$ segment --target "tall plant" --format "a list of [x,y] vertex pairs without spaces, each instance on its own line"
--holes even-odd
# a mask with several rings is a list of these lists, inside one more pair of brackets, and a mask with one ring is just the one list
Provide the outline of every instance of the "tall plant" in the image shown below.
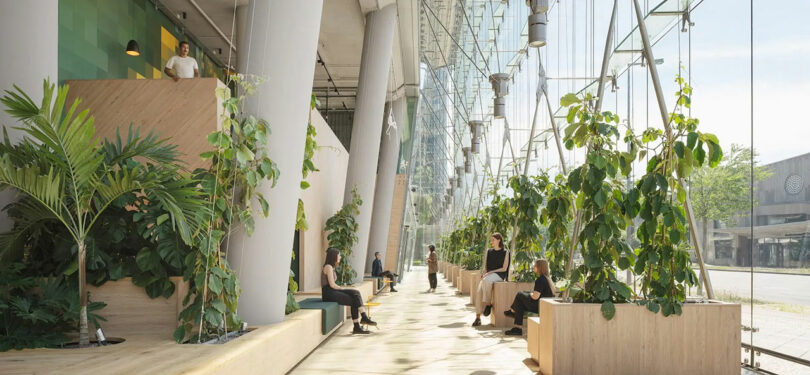
[[[165,141],[152,138],[134,141],[121,149],[122,153],[112,160],[106,160],[94,136],[95,128],[88,110],[78,112],[79,100],[74,101],[70,107],[65,107],[69,87],[63,86],[57,90],[48,80],[43,83],[43,99],[38,105],[18,87],[6,93],[0,100],[6,107],[6,112],[24,124],[18,128],[25,136],[17,148],[10,144],[7,137],[5,147],[0,148],[0,187],[5,188],[11,187],[24,194],[26,207],[33,215],[30,220],[56,220],[68,230],[77,247],[77,267],[79,286],[79,346],[89,346],[86,270],[87,237],[102,213],[119,197],[135,192],[142,192],[152,196],[166,208],[177,231],[186,242],[191,242],[205,212],[198,195],[187,189],[159,184],[161,173],[174,173],[176,157],[173,146],[166,145]],[[165,168],[150,169],[116,163],[117,159],[141,157]]]
[[537,176],[528,176],[522,175],[514,176],[508,181],[514,193],[509,202],[514,219],[517,224],[516,231],[512,233],[514,246],[512,250],[514,261],[512,267],[515,281],[522,282],[528,282],[534,280],[533,261],[541,255],[541,242],[540,211],[544,200],[543,195],[548,184],[548,179],[546,175],[542,174]]
[[[569,280],[571,284],[583,282],[584,288],[574,290],[572,297],[576,302],[600,303],[603,316],[609,320],[615,315],[615,303],[628,302],[632,297],[632,290],[616,277],[616,268],[627,269],[635,259],[635,253],[626,242],[623,233],[630,221],[625,215],[625,195],[620,177],[628,175],[637,154],[637,145],[633,142],[630,151],[621,151],[616,143],[620,137],[617,125],[620,119],[611,112],[595,112],[594,97],[587,93],[582,99],[573,94],[567,94],[561,100],[561,106],[570,108],[566,119],[569,124],[565,131],[566,148],[587,147],[586,160],[583,165],[571,171],[568,177],[568,183],[572,193],[577,195],[576,201],[582,215],[578,243],[585,263],[574,269]],[[635,140],[629,130],[624,141]]]
[[[642,134],[642,143],[656,143],[655,147],[649,147],[654,153],[647,163],[646,172],[639,180],[635,188],[631,189],[628,195],[628,215],[633,218],[637,212],[642,220],[636,233],[641,243],[635,265],[635,273],[641,275],[641,288],[644,299],[638,302],[653,312],[660,311],[665,317],[673,314],[680,315],[688,287],[697,284],[697,277],[692,269],[687,240],[686,214],[684,209],[687,199],[687,190],[683,183],[691,174],[694,169],[706,165],[711,168],[716,167],[722,158],[723,154],[717,138],[712,134],[700,132],[698,128],[699,121],[683,113],[690,107],[692,89],[682,77],[678,76],[675,81],[679,86],[675,108],[669,117],[670,124],[666,125],[664,130],[650,128]],[[640,196],[640,204],[636,202]]]
[[545,250],[545,257],[549,262],[551,276],[555,280],[559,280],[565,277],[568,260],[568,251],[571,247],[570,238],[570,227],[573,220],[574,198],[564,176],[558,174],[554,180],[547,185],[545,193],[547,198],[547,204],[542,208],[541,218],[542,222],[547,228],[548,235]]
[[[194,244],[197,251],[186,257],[184,278],[192,282],[184,302],[189,305],[179,314],[180,325],[174,333],[175,340],[181,342],[190,336],[190,340],[200,342],[238,328],[242,322],[236,313],[239,288],[237,277],[226,260],[222,240],[235,231],[242,230],[251,236],[255,226],[253,215],[257,210],[252,203],[258,201],[260,214],[266,218],[269,213],[269,204],[257,188],[264,182],[275,184],[280,173],[276,165],[268,156],[267,141],[270,131],[267,121],[243,114],[242,108],[245,98],[255,92],[255,87],[263,81],[258,77],[236,75],[231,78],[245,94],[233,97],[227,89],[220,88],[215,92],[223,104],[222,130],[211,133],[207,138],[214,150],[202,153],[201,158],[211,161],[210,168],[194,170],[210,209],[206,221],[207,227],[196,236]],[[235,248],[228,251],[240,251]]]
[[352,191],[352,201],[346,204],[334,215],[327,220],[324,230],[330,232],[327,238],[329,246],[339,250],[342,260],[336,270],[337,278],[336,282],[341,285],[345,285],[350,284],[357,274],[350,264],[350,258],[352,254],[352,247],[358,240],[357,232],[359,227],[356,221],[356,217],[359,213],[359,208],[363,203],[355,187]]

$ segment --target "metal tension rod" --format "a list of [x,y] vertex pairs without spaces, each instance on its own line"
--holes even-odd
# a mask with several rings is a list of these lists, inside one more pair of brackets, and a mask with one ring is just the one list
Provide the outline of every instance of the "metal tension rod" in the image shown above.
[[[643,45],[643,52],[648,62],[649,71],[654,88],[660,112],[665,129],[667,139],[671,140],[673,136],[665,100],[661,86],[660,81],[648,36],[644,19],[642,15],[638,0],[633,0],[635,10]],[[690,233],[704,283],[708,298],[713,300],[714,294],[709,275],[706,271],[697,234],[695,222],[688,191],[685,203],[685,209],[690,228]],[[683,186],[683,181],[680,177],[677,182]]]
[[[600,76],[598,81],[597,100],[595,111],[598,113],[601,109],[604,90],[604,84],[607,74],[607,70],[611,54],[611,46],[613,39],[613,35],[617,12],[617,6],[618,0],[614,0],[610,22],[606,39]],[[582,207],[578,207],[572,235],[571,248],[568,261],[566,265],[566,279],[570,276],[571,266],[572,268],[574,254],[577,247],[579,233],[581,226],[583,214]],[[569,293],[569,289],[566,289],[563,296],[567,298]]]

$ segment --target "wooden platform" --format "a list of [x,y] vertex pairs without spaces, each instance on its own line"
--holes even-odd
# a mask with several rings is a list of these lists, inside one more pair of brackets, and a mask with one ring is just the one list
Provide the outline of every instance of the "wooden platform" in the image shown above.
[[124,343],[99,348],[77,349],[38,349],[0,353],[0,373],[5,375],[20,374],[285,374],[329,336],[321,334],[321,310],[300,310],[287,316],[284,322],[272,325],[258,327],[253,331],[224,345],[201,345],[177,344],[172,340],[153,334],[127,336]]
[[533,287],[533,283],[523,282],[524,283],[510,282],[497,282],[493,284],[492,305],[492,310],[491,321],[494,326],[500,328],[508,328],[513,326],[514,322],[514,318],[503,315],[503,312],[510,309],[515,297],[519,291],[531,291]]
[[72,103],[74,99],[82,99],[79,110],[90,109],[90,114],[95,118],[96,136],[100,138],[110,138],[115,136],[116,129],[120,128],[125,139],[130,123],[141,129],[141,135],[145,136],[149,131],[155,131],[162,138],[169,138],[172,143],[176,144],[189,169],[208,166],[209,162],[201,160],[198,155],[213,148],[207,143],[207,135],[221,127],[222,100],[217,97],[215,92],[217,88],[227,88],[222,82],[215,78],[198,78],[194,79],[183,79],[178,82],[167,79],[153,79],[77,80],[68,80],[69,90],[68,103]]

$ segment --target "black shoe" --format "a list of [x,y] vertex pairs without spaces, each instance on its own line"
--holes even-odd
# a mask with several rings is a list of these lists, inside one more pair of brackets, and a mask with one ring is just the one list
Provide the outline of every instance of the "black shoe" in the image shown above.
[[360,327],[354,327],[352,334],[370,334],[370,331],[364,329]]
[[504,315],[508,317],[514,317],[514,312],[513,312],[510,310],[506,310],[505,312],[504,310]]
[[377,326],[377,323],[366,317],[362,317],[360,321],[360,324],[372,326]]
[[489,316],[491,312],[492,307],[491,305],[487,305],[484,310],[483,313],[484,316]]
[[505,335],[510,336],[522,336],[523,333],[521,328],[513,327],[512,329],[505,331]]
[[391,288],[390,292],[399,292],[395,289]]
[[480,318],[476,318],[474,322],[472,323],[472,327],[474,327],[481,326],[481,322]]

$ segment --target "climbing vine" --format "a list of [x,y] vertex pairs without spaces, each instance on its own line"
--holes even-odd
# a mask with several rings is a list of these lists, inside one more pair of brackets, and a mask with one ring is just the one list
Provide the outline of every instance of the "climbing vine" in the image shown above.
[[274,185],[280,172],[267,153],[267,140],[269,133],[269,124],[264,120],[243,114],[242,107],[245,97],[255,92],[255,87],[263,81],[259,77],[235,75],[231,79],[247,94],[231,98],[229,90],[220,88],[215,92],[223,104],[222,130],[211,133],[207,138],[214,150],[201,153],[202,159],[211,161],[210,168],[194,170],[194,175],[213,210],[207,228],[195,236],[195,247],[199,250],[189,254],[185,259],[185,270],[184,279],[190,281],[190,289],[183,303],[188,306],[179,314],[180,325],[174,333],[175,341],[182,342],[188,339],[199,342],[216,337],[239,328],[241,320],[237,314],[237,301],[240,290],[237,278],[225,258],[221,243],[226,236],[242,227],[249,236],[254,232],[253,201],[258,202],[261,216],[268,217],[269,204],[263,195],[257,191],[258,186],[266,182]]
[[626,152],[620,151],[616,144],[620,137],[618,127],[619,117],[610,112],[595,112],[594,98],[590,93],[581,98],[573,94],[567,94],[561,100],[561,106],[569,108],[567,119],[569,124],[565,130],[565,148],[587,147],[586,160],[583,165],[571,171],[568,177],[568,184],[581,212],[581,223],[577,239],[584,262],[574,269],[570,277],[569,284],[581,284],[582,288],[571,288],[574,302],[602,303],[601,310],[604,317],[609,320],[615,315],[615,303],[629,302],[633,291],[616,277],[616,268],[627,269],[635,259],[635,253],[625,241],[623,233],[631,219],[625,215],[625,198],[620,177],[628,175],[638,150],[632,133],[628,130],[624,141],[631,141],[631,150]]
[[509,200],[510,211],[513,215],[516,226],[516,231],[512,233],[514,246],[512,250],[514,262],[512,266],[515,281],[522,282],[534,281],[533,262],[542,255],[541,244],[540,210],[544,200],[543,195],[548,184],[548,178],[544,173],[536,176],[528,176],[520,175],[510,178],[509,184],[513,191],[513,196]]
[[722,158],[722,150],[715,135],[698,131],[699,120],[684,114],[684,110],[690,108],[692,88],[678,75],[675,80],[679,87],[675,109],[669,116],[670,125],[663,132],[659,129],[649,129],[644,132],[641,140],[653,154],[649,159],[645,173],[628,195],[628,216],[634,217],[637,212],[642,221],[636,233],[641,243],[634,269],[635,273],[641,276],[641,291],[643,298],[637,302],[653,312],[660,311],[665,317],[673,314],[680,315],[688,287],[698,284],[697,277],[692,269],[687,240],[687,224],[685,208],[687,193],[683,180],[689,177],[693,169],[705,164],[712,168],[716,167]]
[[545,193],[547,198],[547,204],[542,208],[541,219],[543,224],[547,229],[547,239],[544,256],[549,262],[551,277],[555,280],[560,280],[564,278],[568,260],[568,251],[571,245],[570,240],[570,228],[573,218],[573,197],[564,176],[558,174],[554,180],[546,185]]
[[326,221],[325,231],[329,232],[327,239],[330,247],[337,248],[340,252],[341,260],[336,270],[337,278],[336,282],[340,285],[346,285],[350,284],[357,274],[350,264],[350,257],[352,254],[352,247],[358,240],[357,232],[359,227],[356,221],[356,217],[359,213],[359,208],[363,203],[355,187],[352,191],[352,201],[346,204],[334,215]]

